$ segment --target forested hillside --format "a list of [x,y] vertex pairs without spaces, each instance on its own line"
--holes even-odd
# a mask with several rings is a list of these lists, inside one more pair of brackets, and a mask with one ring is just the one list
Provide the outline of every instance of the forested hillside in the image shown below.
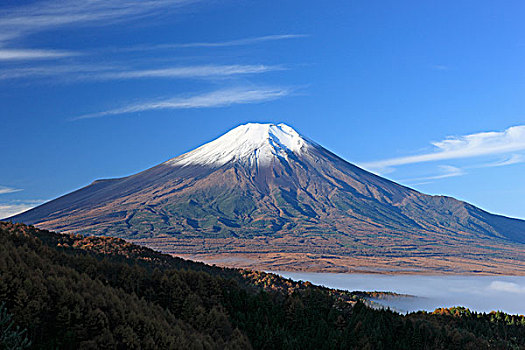
[[34,349],[251,349],[486,349],[525,349],[525,317],[499,313],[477,314],[461,308],[436,310],[435,314],[417,313],[405,316],[386,310],[375,310],[366,306],[357,295],[290,281],[271,274],[221,268],[175,258],[113,238],[62,235],[19,224],[0,223],[0,303],[6,303],[0,311],[0,348],[26,347],[23,342],[26,337]]

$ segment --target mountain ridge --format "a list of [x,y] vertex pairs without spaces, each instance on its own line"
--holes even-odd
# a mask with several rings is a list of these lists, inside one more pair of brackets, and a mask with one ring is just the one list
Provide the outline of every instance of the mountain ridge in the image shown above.
[[[284,124],[245,124],[234,129],[210,143],[134,175],[118,179],[102,180],[9,219],[63,232],[119,236],[174,254],[184,254],[216,257],[222,254],[246,254],[252,258],[262,252],[275,255],[284,253],[340,256],[342,261],[352,256],[362,256],[360,264],[367,263],[367,256],[404,257],[401,267],[417,267],[410,259],[434,261],[450,255],[457,266],[466,259],[479,268],[496,272],[502,253],[508,258],[505,269],[512,267],[512,261],[518,261],[512,273],[525,273],[525,221],[494,215],[465,202],[449,197],[427,195],[361,169],[302,136]],[[495,263],[488,269],[479,262],[479,254],[484,254]],[[313,269],[302,258],[297,257],[299,269]],[[342,265],[330,260],[330,266]],[[284,264],[289,270],[294,264]],[[275,136],[280,142],[271,142]],[[456,272],[466,271],[462,266]]]

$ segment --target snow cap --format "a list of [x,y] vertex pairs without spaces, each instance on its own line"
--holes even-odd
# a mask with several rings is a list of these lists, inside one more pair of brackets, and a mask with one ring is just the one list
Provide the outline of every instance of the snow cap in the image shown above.
[[308,142],[292,128],[282,123],[274,124],[248,123],[237,127],[231,130],[222,136],[194,150],[166,162],[166,164],[175,166],[198,165],[221,166],[229,162],[234,161],[240,162],[246,165],[269,165],[274,158],[279,157],[287,159],[290,153],[299,154],[307,148]]

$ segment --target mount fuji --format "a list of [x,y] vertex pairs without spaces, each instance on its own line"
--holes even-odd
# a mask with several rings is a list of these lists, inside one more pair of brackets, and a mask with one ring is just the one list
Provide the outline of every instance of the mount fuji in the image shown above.
[[252,123],[239,126],[215,140],[187,153],[132,176],[114,179],[98,180],[83,188],[8,219],[66,233],[79,233],[121,237],[169,253],[224,265],[279,270],[386,272],[401,272],[525,274],[525,221],[492,214],[467,203],[448,197],[427,195],[373,174],[351,164],[283,124],[259,124]]

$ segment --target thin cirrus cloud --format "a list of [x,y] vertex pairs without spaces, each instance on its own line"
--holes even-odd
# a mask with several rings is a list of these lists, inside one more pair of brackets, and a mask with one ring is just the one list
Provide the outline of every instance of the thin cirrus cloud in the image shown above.
[[223,89],[203,94],[187,97],[177,97],[156,101],[152,101],[129,105],[123,107],[95,113],[86,114],[70,119],[75,120],[97,118],[107,116],[124,114],[155,110],[210,108],[217,107],[225,107],[237,104],[241,104],[258,103],[278,99],[290,94],[292,90],[285,88],[235,88],[231,89]]
[[264,42],[294,39],[308,37],[308,35],[302,34],[277,34],[273,35],[268,35],[223,41],[213,42],[201,42],[179,43],[166,44],[148,45],[142,45],[124,48],[114,49],[114,51],[132,51],[155,50],[169,49],[190,48],[214,48],[238,46],[252,45]]
[[0,48],[0,61],[9,61],[32,60],[41,60],[61,58],[65,57],[69,57],[78,55],[78,53],[69,51],[50,50],[36,49],[6,49]]
[[158,69],[138,70],[115,72],[110,72],[98,74],[93,76],[94,79],[108,80],[121,79],[159,78],[197,78],[229,76],[235,75],[263,73],[278,70],[283,70],[284,68],[280,66],[252,65],[205,65],[201,66],[176,67]]
[[66,1],[52,0],[50,1],[40,1],[24,6],[16,6],[0,12],[2,19],[0,23],[0,41],[6,41],[21,36],[61,27],[77,25],[88,25],[92,26],[112,24],[116,22],[131,20],[162,13],[168,9],[176,9],[198,1],[192,0],[146,0],[142,1],[130,0],[72,0]]
[[21,189],[13,188],[5,186],[0,186],[0,194],[4,194],[18,192],[23,190]]
[[[361,164],[364,168],[378,170],[391,168],[397,166],[418,163],[483,156],[516,152],[525,150],[525,125],[521,125],[510,127],[503,131],[484,132],[455,137],[449,137],[444,140],[432,143],[436,149],[434,152],[411,156],[391,158],[383,160]],[[505,163],[501,162],[498,166],[514,164],[519,160],[516,158]]]
[[23,212],[30,209],[36,205],[18,204],[10,204],[0,203],[0,220]]
[[[213,48],[252,45],[262,42],[284,40],[289,39],[306,37],[308,35],[298,34],[284,34],[282,35],[270,35],[218,42],[199,42],[176,44],[171,44],[147,45],[122,48],[114,48],[109,51],[114,52],[129,52],[151,50],[159,50],[183,48]],[[26,49],[4,48],[0,47],[0,61],[44,60],[77,56],[83,56],[97,53],[102,50],[92,50],[89,52],[80,52],[67,50],[37,49]],[[1,42],[1,34],[0,39]]]
[[169,67],[154,69],[132,69],[124,70],[111,66],[104,66],[76,65],[66,66],[62,65],[60,66],[48,66],[0,70],[0,80],[31,78],[42,78],[51,76],[63,78],[67,81],[72,80],[76,81],[81,80],[121,80],[155,78],[177,79],[192,78],[212,78],[229,77],[238,75],[259,74],[268,72],[285,70],[286,68],[282,66],[272,65],[211,65],[185,66]]
[[45,200],[37,199],[35,200],[14,200],[7,202],[0,202],[0,220],[4,219],[23,212],[28,210],[32,208],[45,202]]
[[433,180],[437,180],[447,178],[462,176],[467,173],[461,168],[449,165],[438,165],[439,170],[439,174],[435,175],[401,180],[398,182],[404,183],[408,183],[414,185],[426,184]]
[[[19,6],[9,6],[0,11],[0,60],[4,61],[11,60],[37,60],[75,56],[87,53],[50,49],[20,48],[6,47],[6,44],[20,38],[39,32],[75,27],[91,27],[104,26],[156,16],[163,16],[171,12],[176,12],[183,8],[202,1],[200,0],[146,0],[142,1],[130,0],[47,0]],[[275,34],[269,35],[216,42],[196,42],[137,46],[125,48],[114,48],[110,51],[136,51],[179,48],[207,48],[249,45],[263,42],[299,38],[307,36],[302,34]],[[90,54],[97,53],[97,50],[90,50]]]
[[0,80],[31,78],[59,77],[63,78],[66,77],[70,78],[82,75],[88,76],[119,69],[115,66],[103,65],[84,65],[43,65],[34,67],[14,68],[0,70]]
[[142,1],[128,0],[92,0],[88,1],[80,0],[51,0],[34,2],[28,5],[12,6],[0,11],[0,60],[23,60],[46,59],[73,56],[80,53],[49,49],[25,49],[5,47],[7,43],[11,42],[21,37],[44,31],[73,26],[105,26],[119,22],[139,19],[148,16],[161,14],[170,9],[176,9],[198,1],[192,0],[146,0]]
[[523,155],[519,154],[514,154],[504,159],[496,162],[486,163],[481,165],[475,166],[479,168],[493,167],[497,167],[510,165],[517,164],[525,162],[525,158]]

